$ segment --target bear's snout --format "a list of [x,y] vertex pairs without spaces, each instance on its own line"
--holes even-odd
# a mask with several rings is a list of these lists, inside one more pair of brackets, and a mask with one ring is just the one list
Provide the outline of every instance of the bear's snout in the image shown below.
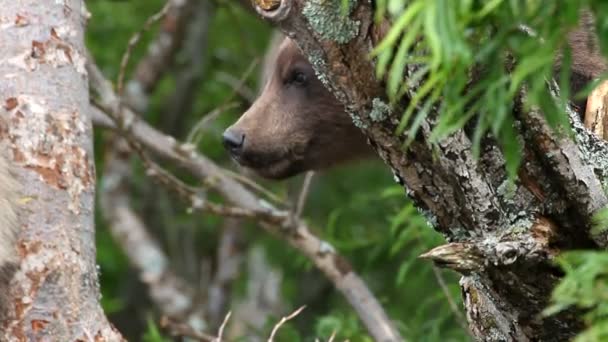
[[228,128],[222,135],[223,143],[224,147],[228,150],[233,157],[239,157],[242,153],[245,140],[245,134],[237,130],[232,128]]

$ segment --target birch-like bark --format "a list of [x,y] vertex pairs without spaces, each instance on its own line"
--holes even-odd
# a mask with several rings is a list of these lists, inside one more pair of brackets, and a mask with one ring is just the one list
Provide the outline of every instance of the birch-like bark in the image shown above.
[[106,319],[99,303],[98,271],[95,260],[94,215],[95,173],[93,161],[91,121],[87,115],[89,110],[88,81],[85,65],[84,28],[88,15],[82,0],[43,1],[31,0],[0,0],[0,94],[2,103],[12,103],[0,110],[0,114],[7,118],[8,127],[0,133],[0,138],[10,146],[12,161],[16,166],[18,179],[22,185],[19,249],[20,267],[13,279],[10,290],[11,303],[8,322],[3,322],[0,337],[1,341],[121,341],[121,337]]

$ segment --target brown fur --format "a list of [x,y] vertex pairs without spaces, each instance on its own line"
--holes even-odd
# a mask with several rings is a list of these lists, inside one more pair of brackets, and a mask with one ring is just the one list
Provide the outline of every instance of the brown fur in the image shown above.
[[[567,38],[567,41],[572,53],[570,85],[571,96],[573,96],[580,91],[591,81],[598,78],[604,72],[608,69],[608,65],[605,59],[601,54],[597,38],[594,33],[594,17],[588,12],[583,12],[580,19],[578,28],[570,33]],[[558,55],[556,59],[555,68],[556,76],[558,76],[562,61],[562,56]],[[586,100],[574,102],[579,110],[584,110],[586,106]]]
[[[244,136],[241,148],[231,150],[233,158],[241,165],[251,169],[263,177],[276,179],[287,178],[300,172],[325,168],[335,164],[370,155],[371,148],[367,146],[363,135],[352,123],[350,118],[344,111],[343,107],[315,76],[312,67],[292,40],[285,37],[279,45],[282,36],[275,36],[264,64],[264,86],[261,95],[236,123],[229,127],[226,133],[236,134],[240,137]],[[571,85],[571,94],[578,92],[590,81],[606,70],[606,63],[599,52],[593,31],[593,17],[584,12],[579,28],[567,37],[573,53]],[[291,82],[295,71],[305,74],[306,82],[300,86]],[[556,73],[561,63],[561,55],[556,60]],[[580,110],[585,108],[585,100],[577,104]]]
[[[321,169],[371,153],[371,149],[366,143],[363,134],[353,124],[343,107],[316,77],[313,68],[291,39],[285,38],[281,43],[270,76],[259,97],[255,102],[228,131],[244,135],[243,145],[239,153],[233,153],[233,157],[239,164],[252,169],[262,177],[278,179],[285,178],[307,170]],[[299,84],[293,80],[298,72],[304,76],[304,82]]]

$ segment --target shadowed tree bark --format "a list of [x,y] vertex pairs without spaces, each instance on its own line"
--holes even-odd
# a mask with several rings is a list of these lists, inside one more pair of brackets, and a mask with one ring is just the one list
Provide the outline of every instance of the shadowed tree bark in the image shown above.
[[[583,326],[578,316],[570,310],[548,318],[540,316],[548,301],[551,291],[561,274],[550,262],[559,251],[576,248],[601,248],[608,244],[605,234],[591,234],[591,216],[608,203],[605,191],[608,161],[608,145],[583,127],[577,113],[569,112],[575,135],[575,140],[553,134],[539,110],[524,108],[525,91],[521,92],[514,110],[524,161],[514,185],[508,186],[504,157],[496,141],[489,137],[483,138],[480,159],[473,158],[471,139],[464,130],[458,131],[431,150],[429,136],[438,114],[436,107],[422,124],[421,132],[406,151],[402,147],[407,136],[395,134],[403,107],[391,112],[385,104],[383,84],[374,77],[374,62],[367,57],[371,48],[376,45],[386,28],[373,24],[373,10],[370,0],[356,1],[348,16],[342,16],[340,1],[300,0],[255,0],[257,12],[279,26],[283,32],[294,39],[308,57],[320,78],[346,107],[354,122],[367,135],[378,154],[393,171],[396,178],[436,230],[442,233],[449,243],[423,255],[464,275],[460,282],[471,331],[476,339],[486,341],[559,341],[571,339]],[[404,76],[405,80],[417,71],[417,65],[407,65]],[[410,98],[421,85],[410,84],[407,94]]]
[[0,341],[119,341],[123,339],[108,322],[99,304],[100,295],[95,257],[94,216],[95,171],[92,156],[92,131],[89,116],[89,100],[87,74],[85,64],[83,34],[88,13],[81,0],[46,1],[28,0],[18,1],[0,0],[0,93],[2,105],[0,112],[8,124],[0,134],[0,139],[9,146],[19,181],[23,185],[20,212],[20,235],[17,247],[21,262],[10,288],[10,319],[2,323]]

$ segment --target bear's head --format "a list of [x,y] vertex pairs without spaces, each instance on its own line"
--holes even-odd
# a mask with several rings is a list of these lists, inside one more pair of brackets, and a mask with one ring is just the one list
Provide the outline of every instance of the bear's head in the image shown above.
[[367,145],[364,135],[353,124],[341,103],[328,91],[317,77],[311,65],[293,41],[288,38],[284,38],[273,57],[267,80],[259,97],[240,119],[226,130],[223,135],[224,144],[234,160],[243,166],[266,178],[283,179],[304,171],[321,169],[370,154],[371,148]]

